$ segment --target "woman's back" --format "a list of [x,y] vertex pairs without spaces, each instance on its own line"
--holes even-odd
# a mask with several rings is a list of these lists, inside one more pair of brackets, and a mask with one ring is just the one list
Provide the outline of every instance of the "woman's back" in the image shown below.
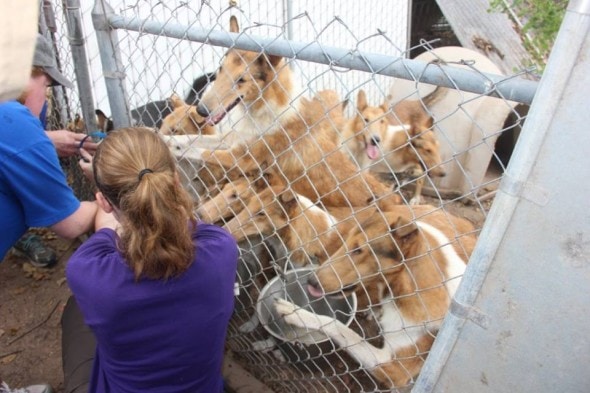
[[226,329],[234,304],[233,291],[237,259],[237,248],[234,239],[220,227],[199,223],[193,238],[196,247],[195,260],[183,275],[165,280],[142,279],[137,280],[116,246],[117,235],[110,229],[100,230],[78,249],[71,258],[67,268],[68,281],[86,321],[96,335],[97,351],[91,383],[91,392],[220,392],[222,388],[221,369]]

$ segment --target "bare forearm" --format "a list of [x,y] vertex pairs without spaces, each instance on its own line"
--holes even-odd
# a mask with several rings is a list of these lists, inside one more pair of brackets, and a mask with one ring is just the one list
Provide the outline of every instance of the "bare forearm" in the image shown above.
[[72,239],[88,232],[93,229],[96,215],[98,207],[96,203],[86,201],[81,203],[78,210],[63,220],[51,226],[52,230],[58,235],[65,238]]

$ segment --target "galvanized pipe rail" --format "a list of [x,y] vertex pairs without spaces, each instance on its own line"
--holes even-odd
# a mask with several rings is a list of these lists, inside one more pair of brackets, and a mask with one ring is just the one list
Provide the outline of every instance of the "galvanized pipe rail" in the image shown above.
[[95,20],[101,20],[97,29],[121,29],[204,43],[216,46],[268,53],[268,54],[367,72],[426,83],[434,85],[457,89],[473,93],[500,97],[507,100],[528,104],[532,102],[538,83],[533,81],[515,76],[508,76],[483,73],[445,65],[433,64],[415,60],[322,45],[316,42],[311,43],[275,38],[271,38],[192,27],[170,22],[165,23],[155,20],[117,15],[107,3],[98,0],[93,13]]

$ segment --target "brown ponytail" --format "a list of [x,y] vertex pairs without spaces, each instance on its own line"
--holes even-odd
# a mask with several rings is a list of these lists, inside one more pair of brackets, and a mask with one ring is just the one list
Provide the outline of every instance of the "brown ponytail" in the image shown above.
[[99,189],[110,203],[120,211],[120,220],[122,231],[119,246],[137,279],[144,277],[155,279],[164,279],[182,274],[192,263],[194,256],[194,245],[192,239],[192,232],[196,224],[191,197],[177,180],[176,162],[165,143],[151,130],[143,128],[124,128],[110,133],[98,147],[93,162],[95,180]]

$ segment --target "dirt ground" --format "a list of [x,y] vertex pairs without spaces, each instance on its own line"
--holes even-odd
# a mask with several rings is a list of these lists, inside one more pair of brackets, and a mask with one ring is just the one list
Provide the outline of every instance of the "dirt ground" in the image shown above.
[[[63,379],[61,359],[61,333],[60,320],[66,301],[71,294],[65,279],[64,270],[69,256],[80,244],[79,240],[67,241],[58,238],[49,230],[37,230],[58,253],[60,259],[56,267],[49,269],[36,269],[21,258],[9,254],[0,265],[0,377],[15,388],[41,382],[50,383],[58,393],[63,392]],[[242,393],[270,391],[248,373],[238,362],[233,362],[229,353],[224,373],[233,391]],[[491,203],[490,199],[480,204],[466,204],[460,201],[450,202],[445,206],[453,213],[467,218],[480,228]]]

